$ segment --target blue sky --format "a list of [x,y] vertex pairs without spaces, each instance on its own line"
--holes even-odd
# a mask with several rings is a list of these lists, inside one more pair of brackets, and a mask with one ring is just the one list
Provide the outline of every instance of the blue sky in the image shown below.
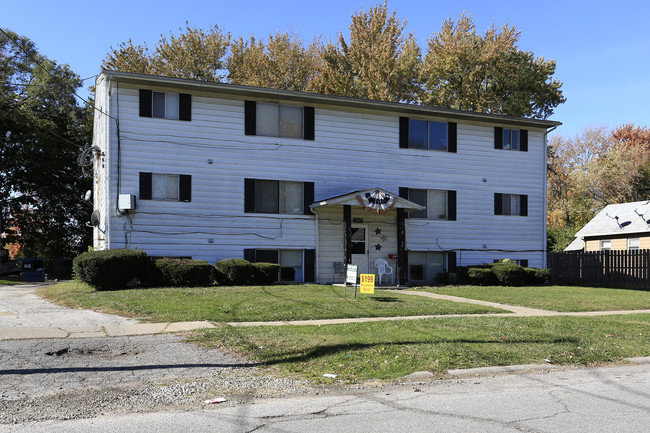
[[[484,32],[493,22],[499,27],[506,22],[522,31],[518,48],[558,62],[555,76],[562,82],[567,102],[558,107],[551,119],[564,123],[555,133],[571,138],[587,127],[604,126],[612,128],[627,123],[650,127],[650,22],[650,1],[595,1],[550,0],[543,2],[513,1],[442,1],[390,0],[387,5],[402,19],[407,21],[407,31],[415,34],[425,53],[428,38],[440,29],[441,23],[448,17],[456,18],[464,11],[472,15],[480,32]],[[204,27],[214,24],[236,37],[253,35],[264,37],[279,30],[294,31],[309,43],[317,35],[331,40],[340,32],[347,36],[351,13],[377,5],[379,1],[355,0],[299,1],[295,0],[201,1],[144,0],[97,2],[72,0],[46,1],[5,1],[1,2],[0,26],[28,37],[35,42],[39,51],[59,63],[66,63],[83,78],[95,75],[109,50],[130,38],[136,43],[148,43],[152,48],[162,34],[177,33],[187,20],[191,26]]]

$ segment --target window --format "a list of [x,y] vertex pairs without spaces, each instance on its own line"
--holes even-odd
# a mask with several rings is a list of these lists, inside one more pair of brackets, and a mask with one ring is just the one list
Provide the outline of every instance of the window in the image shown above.
[[277,249],[246,249],[244,252],[244,258],[251,262],[258,262],[275,263],[280,264],[280,269],[278,273],[278,281],[314,282],[315,272],[315,250],[311,249],[301,250]]
[[528,196],[519,194],[508,194],[494,193],[494,215],[509,215],[528,216]]
[[628,250],[639,250],[640,248],[640,238],[628,238],[627,241]]
[[176,201],[191,202],[191,175],[167,174],[150,173],[140,172],[140,193],[139,195],[141,200],[153,200]]
[[450,122],[429,121],[425,120],[402,117],[400,119],[400,148],[407,148],[444,151],[455,153],[457,145],[457,127],[456,123]]
[[148,117],[170,119],[176,120],[191,121],[191,94],[161,92],[144,89],[140,89],[140,102],[140,117]]
[[519,151],[528,151],[528,130],[511,129],[499,127],[494,127],[494,145],[495,149],[499,149]]
[[245,101],[245,135],[253,135],[292,138],[303,138],[306,140],[314,140],[314,111],[313,107],[308,107],[285,105],[274,103],[267,103],[252,101]]
[[446,253],[442,252],[424,252],[408,251],[408,268],[409,272],[408,279],[411,281],[433,281],[438,273],[445,272],[446,268],[446,261],[445,259]]
[[612,249],[612,240],[610,239],[606,240],[600,240],[600,249],[601,251],[610,250]]
[[433,190],[406,188],[400,188],[400,196],[420,205],[425,206],[425,209],[418,211],[411,211],[407,214],[409,218],[438,219],[441,220],[456,220],[456,191],[450,190]]
[[[507,259],[506,258],[507,262],[514,263],[520,266],[524,267],[528,267],[528,259]],[[503,259],[496,259],[492,261],[495,263],[505,262],[504,261]]]
[[281,181],[275,180],[245,179],[245,212],[288,214],[311,214],[309,207],[313,203],[314,185],[312,182]]

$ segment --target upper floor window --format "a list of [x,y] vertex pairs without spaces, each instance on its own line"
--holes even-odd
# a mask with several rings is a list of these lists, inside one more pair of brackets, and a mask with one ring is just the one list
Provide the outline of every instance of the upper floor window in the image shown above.
[[457,124],[453,122],[445,122],[416,119],[405,117],[400,117],[400,148],[409,148],[445,151],[455,153],[457,150]]
[[528,196],[519,194],[510,194],[494,193],[494,215],[511,215],[528,216]]
[[245,134],[275,137],[296,138],[303,138],[306,140],[314,140],[314,107],[308,107],[285,105],[274,103],[267,103],[252,101],[245,101]]
[[178,201],[191,202],[191,175],[167,174],[140,172],[139,177],[140,182],[139,189],[139,198],[142,200],[155,200]]
[[191,121],[191,94],[161,92],[144,89],[139,89],[139,115],[142,117],[149,117],[170,119],[177,120]]
[[407,188],[400,188],[400,195],[408,200],[421,205],[426,209],[415,211],[407,212],[408,218],[439,219],[440,220],[456,220],[456,191],[450,190],[434,190]]
[[495,149],[499,149],[521,151],[528,151],[528,130],[511,129],[499,127],[494,127],[494,145]]
[[314,186],[313,182],[302,182],[273,180],[251,179],[245,179],[245,212],[258,213],[295,214],[311,214],[309,207],[313,202],[314,190]]

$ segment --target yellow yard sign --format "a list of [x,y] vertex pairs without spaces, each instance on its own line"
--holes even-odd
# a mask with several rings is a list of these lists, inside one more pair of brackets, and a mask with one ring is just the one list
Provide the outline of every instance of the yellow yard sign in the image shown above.
[[375,282],[375,274],[360,274],[360,293],[367,294],[374,294]]

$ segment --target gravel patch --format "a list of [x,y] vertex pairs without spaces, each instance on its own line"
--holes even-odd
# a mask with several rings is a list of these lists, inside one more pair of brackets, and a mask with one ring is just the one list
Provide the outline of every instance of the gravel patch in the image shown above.
[[90,418],[106,414],[148,412],[173,409],[184,410],[196,409],[206,405],[205,400],[223,396],[228,400],[221,405],[233,405],[255,399],[320,392],[307,381],[273,376],[245,360],[214,349],[205,349],[183,342],[180,336],[166,334],[151,336],[81,339],[20,340],[4,341],[0,347],[0,424],[15,424],[36,421]]

